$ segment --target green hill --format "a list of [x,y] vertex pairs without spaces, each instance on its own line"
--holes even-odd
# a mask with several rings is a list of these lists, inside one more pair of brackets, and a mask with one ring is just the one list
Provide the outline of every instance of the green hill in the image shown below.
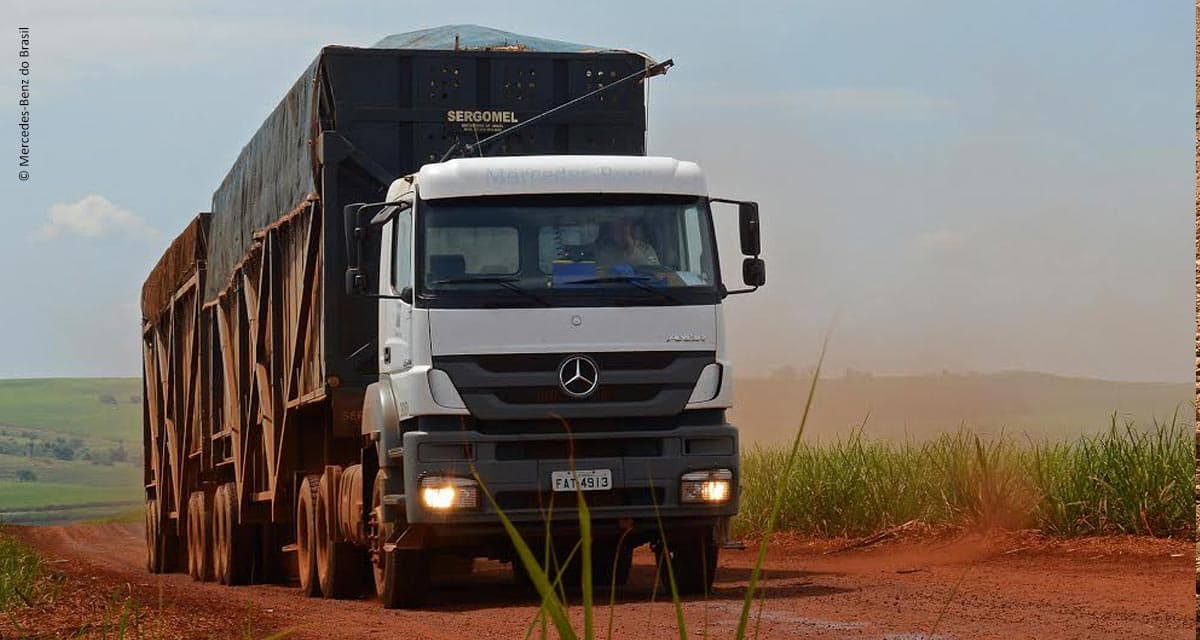
[[85,378],[81,379],[24,379],[0,380],[0,424],[49,430],[98,440],[137,442],[141,439],[142,386],[140,378]]
[[0,380],[0,521],[20,523],[50,523],[107,516],[142,504],[141,381],[135,378],[97,378],[93,379],[34,379]]

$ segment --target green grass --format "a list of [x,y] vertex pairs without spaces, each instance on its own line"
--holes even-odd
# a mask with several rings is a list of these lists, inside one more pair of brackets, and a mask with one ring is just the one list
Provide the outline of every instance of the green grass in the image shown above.
[[[0,453],[0,521],[13,524],[45,524],[103,518],[129,508],[130,504],[140,504],[143,498],[143,473],[140,466],[128,463],[108,465],[95,465],[85,461],[64,461],[4,455]],[[32,470],[38,479],[33,482],[19,482],[15,480],[18,470]]]
[[10,536],[0,533],[0,612],[5,612],[17,607],[32,604],[39,599],[38,584],[43,572],[40,560],[33,550]]
[[869,439],[858,432],[844,439],[825,444],[801,443],[793,473],[782,474],[788,452],[780,448],[755,447],[743,453],[741,506],[734,530],[751,536],[764,530],[777,489],[782,486],[783,505],[779,528],[820,536],[864,536],[913,520],[935,525],[978,527],[1037,528],[1052,535],[1069,536],[1115,534],[1189,537],[1194,535],[1193,476],[1195,472],[1194,433],[1183,421],[1156,422],[1143,431],[1131,422],[1120,425],[1114,417],[1106,432],[1063,442],[1036,442],[1009,436],[985,438],[964,430],[919,443]]
[[[143,482],[143,471],[140,464],[122,463],[107,465],[93,464],[84,460],[65,461],[43,458],[32,458],[0,454],[0,482],[18,479],[17,475],[20,470],[30,470],[37,476],[37,482],[28,483],[28,487],[34,487],[43,482],[70,485],[79,485],[99,487],[139,487]],[[0,503],[2,509],[5,503]]]
[[[20,379],[0,380],[0,423],[40,430],[50,430],[61,433],[115,442],[122,440],[135,445],[141,441],[142,401],[132,402],[143,393],[140,378],[82,378],[77,379]],[[102,396],[111,396],[117,404],[110,404],[100,401]]]
[[[132,484],[124,486],[104,486],[51,483],[19,483],[12,480],[0,480],[0,514],[31,509],[44,509],[63,506],[86,506],[86,504],[126,502],[137,502],[142,500],[143,492],[141,484]],[[13,520],[0,515],[8,524],[12,524]]]

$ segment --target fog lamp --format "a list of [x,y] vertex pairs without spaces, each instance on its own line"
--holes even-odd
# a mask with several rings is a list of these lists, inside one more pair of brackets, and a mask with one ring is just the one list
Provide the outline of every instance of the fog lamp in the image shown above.
[[715,469],[685,473],[681,478],[680,503],[702,503],[717,504],[727,502],[732,496],[732,485],[733,473],[728,469]]
[[473,508],[478,506],[478,487],[474,481],[464,478],[441,476],[428,476],[421,479],[419,484],[421,501],[426,508],[436,511],[446,511],[452,509]]

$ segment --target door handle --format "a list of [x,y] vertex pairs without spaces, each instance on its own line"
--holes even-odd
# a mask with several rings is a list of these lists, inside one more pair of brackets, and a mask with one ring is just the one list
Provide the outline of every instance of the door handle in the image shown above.
[[383,360],[385,364],[390,364],[391,360],[391,347],[385,347],[383,354]]

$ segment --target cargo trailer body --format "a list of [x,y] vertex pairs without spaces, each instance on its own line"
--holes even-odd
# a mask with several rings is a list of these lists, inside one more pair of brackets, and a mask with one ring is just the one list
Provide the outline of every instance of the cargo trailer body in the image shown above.
[[[377,313],[372,299],[346,295],[342,283],[346,265],[342,210],[347,203],[381,200],[393,180],[439,158],[456,142],[470,143],[646,66],[641,54],[531,39],[538,52],[515,36],[494,50],[467,50],[325,47],[256,132],[214,194],[211,213],[199,214],[155,267],[143,288],[146,478],[148,500],[156,503],[155,528],[183,538],[189,489],[231,483],[241,520],[266,524],[291,522],[296,477],[331,462],[357,461],[364,388],[378,378],[375,349]],[[536,125],[488,150],[489,155],[645,153],[645,109],[643,85],[633,84],[544,124]],[[442,46],[436,39],[394,35],[381,46]]]

